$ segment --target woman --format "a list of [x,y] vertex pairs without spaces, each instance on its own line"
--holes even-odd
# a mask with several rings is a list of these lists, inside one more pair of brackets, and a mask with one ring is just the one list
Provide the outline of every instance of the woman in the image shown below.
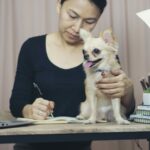
[[[85,75],[82,66],[83,59],[82,50],[83,43],[79,36],[79,31],[81,27],[89,31],[92,31],[101,15],[106,5],[106,0],[58,0],[57,6],[57,10],[59,17],[59,31],[57,32],[28,39],[23,45],[20,52],[14,86],[10,102],[10,108],[13,115],[17,117],[23,117],[35,119],[46,119],[52,112],[54,116],[75,116],[79,114],[79,106],[81,102],[85,100],[84,83]],[[133,88],[131,82],[122,70],[112,71],[114,78],[104,78],[95,85],[105,93],[113,97],[122,97],[122,103],[127,109],[127,114],[129,114],[134,108]],[[60,143],[58,144],[54,143],[40,144],[17,144],[13,149],[18,150],[28,149],[32,150],[36,149],[37,150],[46,146],[53,150],[62,149],[76,149],[80,150],[90,149],[90,142],[76,142]]]

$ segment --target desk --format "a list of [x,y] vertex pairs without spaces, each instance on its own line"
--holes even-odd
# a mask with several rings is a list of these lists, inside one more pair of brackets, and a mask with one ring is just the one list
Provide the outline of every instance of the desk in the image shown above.
[[[47,142],[70,141],[79,141],[100,140],[117,140],[138,139],[146,139],[150,142],[150,125],[145,124],[141,124],[131,123],[131,125],[118,125],[114,123],[102,123],[98,124],[92,124],[88,125],[80,124],[52,124],[36,125],[32,125],[21,127],[14,128],[0,129],[0,143],[15,143],[19,142],[23,143],[32,142]],[[149,146],[150,148],[150,143]]]

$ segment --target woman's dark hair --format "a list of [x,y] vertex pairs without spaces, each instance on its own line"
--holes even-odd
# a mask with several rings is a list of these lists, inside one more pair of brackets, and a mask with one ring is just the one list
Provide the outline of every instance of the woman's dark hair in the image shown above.
[[[88,0],[91,2],[95,4],[99,9],[101,13],[102,13],[107,4],[107,1],[105,0]],[[61,0],[61,4],[62,4],[67,0]]]

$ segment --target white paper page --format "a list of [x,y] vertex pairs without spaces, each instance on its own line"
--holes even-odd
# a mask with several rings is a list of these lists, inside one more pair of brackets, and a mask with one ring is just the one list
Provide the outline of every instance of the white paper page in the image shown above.
[[142,19],[148,26],[150,29],[150,9],[146,10],[136,13],[136,15]]

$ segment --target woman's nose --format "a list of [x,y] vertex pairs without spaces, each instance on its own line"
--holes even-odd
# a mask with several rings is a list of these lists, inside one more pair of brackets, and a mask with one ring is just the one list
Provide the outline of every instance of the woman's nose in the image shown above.
[[83,21],[79,19],[78,21],[77,19],[73,26],[74,31],[77,33],[79,33],[80,29],[81,28],[82,28]]

